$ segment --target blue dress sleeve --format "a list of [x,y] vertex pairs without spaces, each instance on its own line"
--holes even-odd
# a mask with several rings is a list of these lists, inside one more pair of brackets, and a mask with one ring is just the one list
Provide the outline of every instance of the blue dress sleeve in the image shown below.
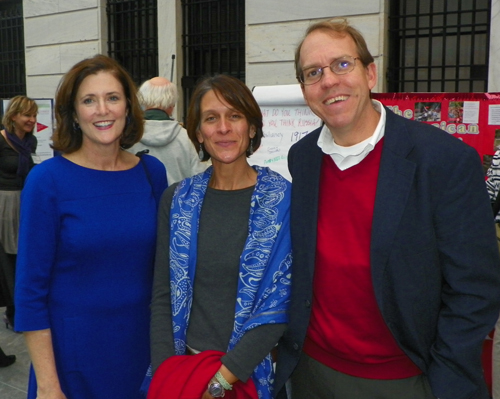
[[46,304],[51,280],[52,270],[54,265],[59,228],[57,199],[57,195],[52,175],[45,165],[41,164],[31,171],[21,195],[21,208],[15,291],[15,304],[16,308],[15,321],[16,328],[20,331],[29,331],[51,328]]

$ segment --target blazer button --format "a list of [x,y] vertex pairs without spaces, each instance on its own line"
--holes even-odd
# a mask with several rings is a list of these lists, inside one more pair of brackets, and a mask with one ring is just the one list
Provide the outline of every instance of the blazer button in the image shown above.
[[310,308],[311,304],[312,303],[308,300],[305,300],[305,304],[304,302],[306,308]]
[[293,346],[294,350],[297,351],[299,350],[299,345],[296,343],[294,343]]

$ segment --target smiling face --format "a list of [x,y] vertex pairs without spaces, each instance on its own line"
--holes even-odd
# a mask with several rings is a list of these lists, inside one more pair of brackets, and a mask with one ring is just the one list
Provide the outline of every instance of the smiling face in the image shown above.
[[246,151],[249,147],[250,139],[254,137],[255,133],[255,129],[249,126],[247,119],[243,113],[233,108],[225,101],[217,96],[213,90],[209,90],[203,97],[200,106],[200,124],[196,134],[199,142],[203,144],[206,152],[210,154],[213,163],[219,163],[228,164],[236,162],[246,162]]
[[82,82],[77,92],[75,99],[75,118],[82,131],[82,146],[106,146],[108,145],[119,146],[119,141],[125,127],[127,112],[127,103],[123,88],[121,84],[111,73],[102,71],[95,74],[87,76]]
[[23,137],[27,133],[32,132],[35,126],[37,119],[36,120],[37,114],[23,113],[18,113],[11,118],[14,124],[15,132],[18,136]]
[[[336,75],[328,67],[324,69],[324,74],[320,82],[310,85],[302,85],[302,89],[305,100],[313,112],[323,120],[332,133],[336,142],[341,145],[352,145],[365,139],[372,134],[378,122],[378,114],[373,108],[370,98],[370,90],[376,85],[376,66],[372,63],[365,68],[358,59],[354,70],[344,75]],[[300,55],[300,64],[303,70],[313,67],[323,67],[331,64],[333,60],[346,56],[355,58],[359,57],[354,40],[348,35],[343,36],[333,33],[326,33],[318,30],[310,33],[305,39],[302,45]]]

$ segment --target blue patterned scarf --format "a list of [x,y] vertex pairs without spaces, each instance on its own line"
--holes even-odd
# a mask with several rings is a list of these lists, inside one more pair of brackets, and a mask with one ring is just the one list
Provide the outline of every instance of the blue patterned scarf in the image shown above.
[[[252,195],[248,236],[240,260],[240,268],[234,327],[228,346],[228,351],[234,347],[248,330],[267,323],[287,323],[290,292],[291,243],[289,228],[289,211],[291,191],[291,184],[280,175],[267,168],[253,166],[258,173],[256,186]],[[175,190],[171,212],[170,261],[172,316],[176,355],[184,355],[186,348],[186,338],[193,295],[194,278],[197,259],[197,243],[200,214],[204,198],[213,168],[209,167],[205,172],[182,181]],[[274,375],[271,357],[269,353],[264,360],[256,367],[252,376],[260,398],[266,399],[271,397]]]

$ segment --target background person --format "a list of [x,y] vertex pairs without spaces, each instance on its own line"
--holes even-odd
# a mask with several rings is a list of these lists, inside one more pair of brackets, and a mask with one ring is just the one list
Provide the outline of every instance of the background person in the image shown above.
[[500,302],[500,262],[481,162],[475,149],[437,128],[400,117],[370,98],[370,91],[377,83],[377,70],[362,35],[344,20],[319,22],[309,27],[296,52],[296,71],[306,103],[326,124],[292,146],[289,153],[289,168],[292,178],[291,232],[293,247],[293,283],[289,325],[279,346],[276,386],[279,390],[291,375],[292,399],[317,397],[343,399],[431,399],[485,399],[489,397],[481,365],[482,344],[498,318]]
[[2,121],[4,129],[0,131],[0,288],[6,307],[3,323],[14,328],[14,287],[18,241],[20,202],[21,191],[28,173],[34,165],[32,155],[36,152],[37,140],[33,133],[36,126],[38,107],[35,101],[25,96],[19,95],[11,99],[3,116]]
[[161,162],[147,155],[141,159],[122,149],[128,148],[140,139],[143,129],[143,120],[133,81],[121,66],[109,57],[98,55],[75,64],[63,78],[56,94],[55,109],[57,124],[52,146],[63,154],[43,162],[32,171],[22,192],[16,300],[16,327],[24,333],[32,362],[27,398],[107,399],[112,398],[138,398],[143,377],[149,363],[149,316],[156,231],[156,217],[157,203],[166,185],[165,168]]
[[[206,159],[212,159],[212,165],[205,172],[184,180],[166,190],[160,206],[152,308],[151,351],[154,374],[148,398],[173,397],[220,397],[231,384],[234,392],[256,398],[255,385],[260,398],[270,398],[274,373],[270,353],[284,330],[288,316],[287,312],[290,278],[291,253],[289,235],[289,215],[290,183],[280,175],[267,168],[248,165],[247,158],[259,147],[262,136],[262,114],[249,89],[238,79],[223,74],[203,80],[194,91],[189,108],[187,129],[190,139]],[[197,352],[202,352],[195,356],[183,356]]]
[[155,156],[166,166],[168,183],[170,184],[204,171],[208,164],[201,162],[187,135],[186,131],[177,121],[173,120],[171,116],[178,99],[177,89],[174,83],[162,77],[156,77],[144,82],[139,89],[139,98],[141,105],[145,110],[145,123],[144,134],[140,141],[128,150],[134,154],[147,149],[149,154]]
[[[492,158],[491,164],[487,171],[487,175],[486,186],[488,194],[490,198],[491,203],[494,204],[497,198],[498,194],[500,190],[500,150],[497,150]],[[495,222],[497,230],[497,236],[500,237],[500,229],[499,225],[500,221],[500,215],[498,212],[494,217]],[[499,242],[499,250],[500,248],[500,240]]]

